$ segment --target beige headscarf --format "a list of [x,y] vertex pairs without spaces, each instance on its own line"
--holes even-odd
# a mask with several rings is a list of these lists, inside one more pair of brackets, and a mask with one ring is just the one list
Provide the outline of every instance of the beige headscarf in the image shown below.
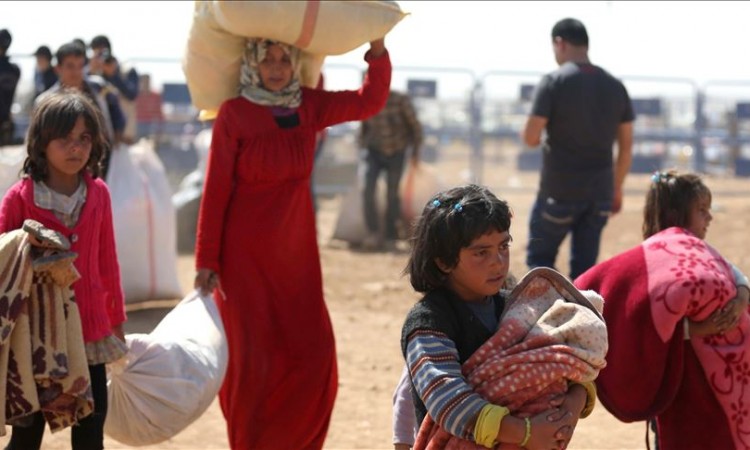
[[[267,106],[274,106],[290,108],[297,108],[301,103],[300,68],[300,50],[293,46],[276,41],[264,39],[248,39],[241,69],[240,88],[240,94],[254,103]],[[279,45],[291,59],[293,71],[291,82],[280,91],[274,92],[268,90],[263,86],[258,67],[260,62],[264,60],[268,49],[272,45]]]

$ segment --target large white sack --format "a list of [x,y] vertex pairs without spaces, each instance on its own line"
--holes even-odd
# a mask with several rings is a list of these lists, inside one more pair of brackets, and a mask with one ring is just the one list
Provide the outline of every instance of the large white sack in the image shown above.
[[19,174],[22,168],[26,155],[26,145],[18,145],[16,146],[6,146],[0,147],[0,195],[4,195],[7,190],[20,179]]
[[[225,30],[217,23],[211,2],[196,0],[193,19],[182,64],[193,105],[199,109],[216,111],[223,101],[238,95],[241,67],[247,36],[235,35]],[[325,56],[302,51],[301,62],[301,84],[312,88],[317,85]],[[247,2],[255,4],[259,2]]]
[[313,54],[338,55],[351,51],[366,43],[384,36],[406,15],[395,1],[345,1],[272,1],[250,2],[215,1],[211,3],[217,23],[225,30],[236,35],[252,37],[262,37],[287,43]]
[[125,359],[109,365],[110,370],[108,384],[108,412],[104,430],[107,435],[122,443],[133,446],[153,445],[171,438],[200,417],[211,404],[218,392],[227,369],[228,351],[224,329],[218,310],[211,296],[201,296],[197,291],[193,291],[168,313],[150,334],[130,334],[125,337],[130,351]]
[[[360,164],[358,167],[355,183],[347,192],[342,200],[333,233],[332,239],[341,240],[354,245],[360,245],[369,233],[366,226],[364,216],[363,194],[364,184],[364,166]],[[380,177],[376,186],[375,199],[378,212],[378,217],[381,218],[381,226],[384,222],[386,187],[382,177]]]
[[[409,162],[405,165],[399,188],[401,203],[401,218],[408,227],[419,217],[426,203],[445,187],[434,166],[421,161],[417,166]],[[360,166],[355,184],[345,195],[342,201],[332,237],[334,239],[345,241],[356,245],[361,244],[368,233],[364,218],[363,200],[364,174],[364,166]],[[376,189],[376,206],[382,230],[386,206],[386,191],[385,174],[381,172]]]
[[127,303],[156,299],[179,298],[183,296],[177,275],[176,228],[175,210],[171,200],[171,192],[163,165],[154,151],[152,142],[144,139],[132,146],[121,145],[112,151],[107,181],[111,196],[116,245],[122,284]]

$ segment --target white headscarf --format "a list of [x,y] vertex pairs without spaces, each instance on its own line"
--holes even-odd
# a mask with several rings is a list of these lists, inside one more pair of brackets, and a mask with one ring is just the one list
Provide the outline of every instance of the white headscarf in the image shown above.
[[[300,50],[290,45],[275,41],[264,39],[248,39],[241,69],[240,88],[240,95],[257,104],[268,106],[276,106],[290,108],[297,108],[301,103],[301,90],[299,78],[300,66]],[[265,59],[268,48],[272,45],[278,45],[290,58],[293,71],[292,78],[289,84],[280,91],[275,92],[267,90],[263,85],[258,66]]]

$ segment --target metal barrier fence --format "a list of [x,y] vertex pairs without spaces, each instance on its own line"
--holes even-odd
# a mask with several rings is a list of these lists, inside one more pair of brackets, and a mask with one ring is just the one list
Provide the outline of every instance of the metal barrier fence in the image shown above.
[[[425,130],[425,144],[421,155],[427,162],[445,159],[466,160],[466,180],[482,183],[484,162],[514,163],[518,170],[539,170],[541,153],[524,148],[520,134],[530,109],[533,90],[543,73],[518,71],[493,71],[479,75],[467,69],[447,67],[417,67],[395,66],[393,74],[393,89],[410,92]],[[750,82],[708,82],[701,86],[686,78],[641,77],[621,77],[631,96],[636,113],[633,172],[644,172],[675,166],[695,171],[750,176]],[[179,58],[139,59],[130,61],[141,74],[151,74],[155,89],[161,92],[166,120],[160,130],[160,153],[179,151],[172,162],[164,162],[166,166],[177,161],[180,172],[196,162],[191,140],[205,125],[197,121],[197,111],[191,106]],[[358,123],[346,123],[331,128],[325,151],[319,162],[323,173],[315,176],[322,192],[342,192],[352,182],[360,155],[355,139]],[[356,88],[360,84],[364,66],[325,64],[326,89]],[[28,57],[14,56],[13,61],[23,60],[22,73],[25,80],[20,89],[13,112],[17,127],[17,138],[22,139],[28,124],[29,101],[22,91],[29,88],[28,79],[33,70]]]

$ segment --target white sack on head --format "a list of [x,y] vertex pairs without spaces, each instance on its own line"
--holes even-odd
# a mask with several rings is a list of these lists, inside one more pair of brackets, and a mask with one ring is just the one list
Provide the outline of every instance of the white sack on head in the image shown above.
[[217,308],[211,296],[202,296],[195,291],[183,299],[157,326],[150,334],[128,334],[126,338],[130,351],[124,362],[112,364],[108,384],[109,407],[104,430],[107,435],[124,444],[135,446],[152,445],[170,439],[200,417],[210,405],[216,396],[226,373],[228,352],[224,328]]
[[199,109],[217,109],[223,101],[238,94],[239,79],[246,38],[242,36],[234,35],[222,29],[215,20],[209,1],[196,1],[193,19],[183,60],[183,69],[193,105]]
[[370,41],[384,37],[392,28],[406,16],[395,1],[345,1],[273,1],[249,2],[215,1],[211,3],[216,22],[225,30],[236,35],[251,37],[260,37],[280,41],[297,47],[309,53],[328,55],[339,55],[349,52]]
[[260,37],[279,41],[302,48],[300,81],[303,86],[314,88],[317,84],[326,55],[338,55],[355,49],[371,41],[385,36],[405,15],[395,1],[326,1],[322,2],[274,1],[235,2],[231,1],[205,1],[197,0],[195,4],[193,20],[183,60],[183,68],[193,104],[196,108],[206,110],[217,110],[223,101],[238,95],[240,72],[246,39]]

